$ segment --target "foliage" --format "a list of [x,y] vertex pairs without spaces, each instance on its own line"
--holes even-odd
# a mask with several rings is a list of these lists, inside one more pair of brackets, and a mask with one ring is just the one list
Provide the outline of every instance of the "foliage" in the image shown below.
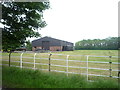
[[2,5],[2,16],[1,23],[4,24],[4,27],[2,31],[2,41],[3,49],[7,50],[8,48],[11,49],[15,49],[15,48],[20,46],[21,44],[25,43],[26,38],[29,37],[37,37],[41,35],[38,33],[38,29],[40,29],[46,26],[47,25],[45,21],[44,20],[43,15],[43,11],[49,8],[49,2],[3,2]]
[[32,49],[32,45],[29,39],[26,43],[26,49],[29,51],[33,50]]
[[118,50],[119,48],[120,37],[108,37],[110,38],[102,39],[97,39],[89,40],[91,39],[79,41],[75,43],[75,49],[78,50],[82,50],[80,49],[85,50]]
[[68,77],[64,74],[57,73],[53,72],[44,72],[36,70],[34,71],[35,70],[26,69],[22,69],[14,67],[3,67],[3,74],[2,72],[3,80],[2,78],[3,82],[2,83],[3,87],[12,88],[116,88],[117,90],[118,86],[118,82],[114,80],[110,79],[112,80],[106,79],[97,79],[97,81],[93,82],[87,82],[85,77],[78,75],[69,75]]

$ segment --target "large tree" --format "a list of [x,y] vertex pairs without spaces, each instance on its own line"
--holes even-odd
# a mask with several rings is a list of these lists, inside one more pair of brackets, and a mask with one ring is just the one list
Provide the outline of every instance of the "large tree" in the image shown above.
[[25,43],[26,39],[26,38],[31,37],[37,37],[41,35],[38,33],[38,29],[39,30],[47,25],[45,21],[44,20],[43,15],[43,11],[47,9],[49,9],[50,5],[49,6],[49,2],[3,2],[2,5],[2,16],[1,23],[4,24],[4,29],[2,31],[2,45],[4,50],[6,50],[10,48],[11,49],[15,49],[15,48],[20,46],[21,44]]

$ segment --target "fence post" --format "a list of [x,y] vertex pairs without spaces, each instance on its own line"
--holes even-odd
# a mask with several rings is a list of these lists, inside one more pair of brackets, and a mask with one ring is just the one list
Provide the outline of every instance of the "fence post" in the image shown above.
[[10,66],[11,58],[11,54],[12,52],[10,50],[9,57],[9,68]]
[[109,56],[110,60],[109,64],[110,62],[110,70],[109,68],[110,73],[110,77],[112,77],[112,66],[111,68],[112,61],[111,60],[112,56]]
[[37,53],[35,53],[34,56],[34,71],[35,69],[35,57]]
[[50,64],[51,56],[52,54],[50,52],[49,59],[49,72],[50,70]]
[[20,58],[20,66],[22,69],[22,57],[23,53],[21,53]]
[[69,55],[67,55],[66,60],[66,67],[67,77],[68,75],[68,63]]
[[89,56],[87,54],[87,82],[88,80],[88,62]]

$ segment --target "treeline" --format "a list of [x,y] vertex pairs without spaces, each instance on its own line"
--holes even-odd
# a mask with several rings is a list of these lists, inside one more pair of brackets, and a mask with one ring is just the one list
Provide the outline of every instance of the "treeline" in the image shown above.
[[119,45],[120,39],[120,37],[108,37],[110,38],[102,39],[95,39],[91,40],[91,39],[79,41],[75,43],[75,49],[78,50],[118,50],[120,47],[120,43]]

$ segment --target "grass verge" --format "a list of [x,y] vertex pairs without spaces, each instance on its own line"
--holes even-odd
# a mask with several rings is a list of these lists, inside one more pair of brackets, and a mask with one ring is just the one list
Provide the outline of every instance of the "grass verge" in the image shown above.
[[3,76],[2,78],[3,82],[2,82],[4,89],[5,87],[10,88],[118,88],[118,82],[116,82],[112,80],[99,79],[94,82],[87,82],[85,77],[84,76],[76,75],[69,75],[67,78],[66,74],[61,73],[49,72],[45,72],[37,70],[33,71],[35,70],[27,69],[22,69],[14,67],[9,67],[3,66],[3,71],[2,76]]

